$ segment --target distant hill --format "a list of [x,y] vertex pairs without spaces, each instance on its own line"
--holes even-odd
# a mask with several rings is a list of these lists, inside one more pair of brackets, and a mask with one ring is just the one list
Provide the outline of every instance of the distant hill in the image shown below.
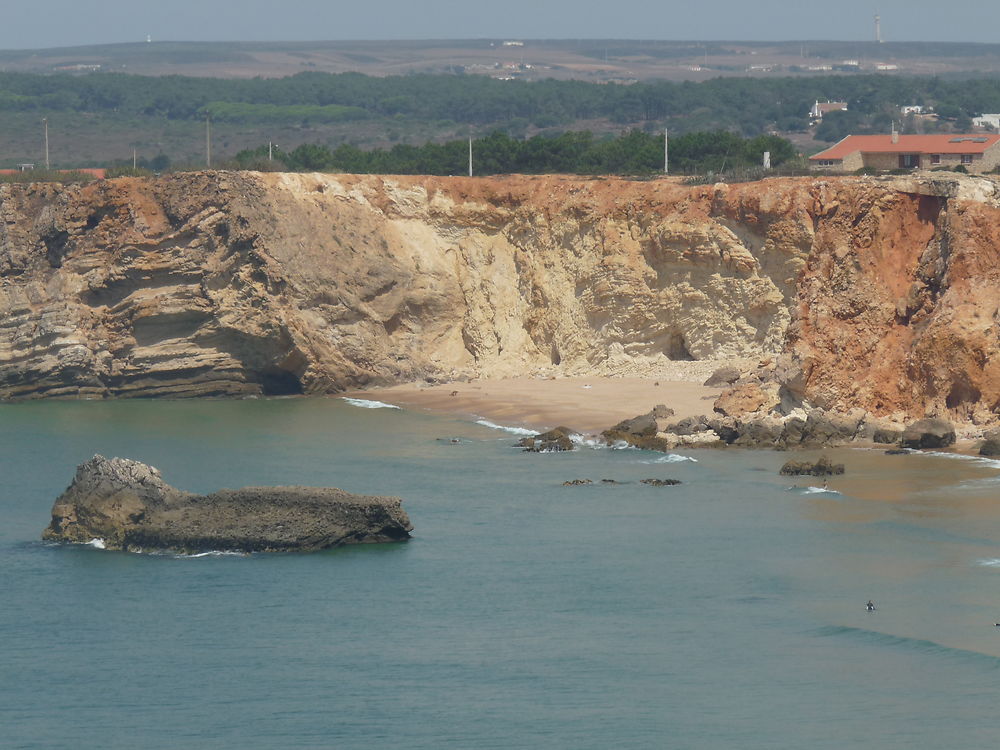
[[352,71],[375,75],[462,72],[533,80],[549,78],[595,81],[667,79],[700,81],[721,75],[811,74],[824,65],[857,60],[861,70],[875,70],[880,63],[910,74],[949,74],[967,72],[1000,72],[1000,44],[925,42],[895,42],[795,41],[773,42],[621,40],[516,40],[501,38],[469,40],[266,42],[182,42],[158,41],[28,50],[0,51],[0,70],[47,73],[62,69],[124,71],[145,75],[188,75],[230,78],[281,77],[308,70],[338,73]]

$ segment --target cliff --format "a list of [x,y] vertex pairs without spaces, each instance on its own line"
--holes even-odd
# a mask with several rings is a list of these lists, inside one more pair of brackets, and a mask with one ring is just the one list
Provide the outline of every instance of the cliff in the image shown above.
[[165,483],[156,469],[132,459],[108,458],[99,455],[79,466],[73,482],[53,505],[51,522],[42,535],[44,539],[85,543],[98,538],[106,548],[136,551],[150,550],[207,551],[310,551],[348,544],[407,540],[412,526],[398,498],[355,495],[333,488],[283,487],[250,487],[237,490],[222,490],[202,497],[179,490]]
[[934,413],[986,423],[1000,411],[1000,362],[997,329],[1000,294],[1000,203],[997,182],[973,177],[778,179],[737,185],[685,186],[678,182],[514,176],[488,179],[195,172],[154,179],[116,179],[80,187],[0,185],[0,398],[238,395],[336,392],[349,387],[412,380],[541,373],[652,374],[670,360],[748,357],[769,359],[760,376],[781,385],[784,397],[820,406],[919,416]]

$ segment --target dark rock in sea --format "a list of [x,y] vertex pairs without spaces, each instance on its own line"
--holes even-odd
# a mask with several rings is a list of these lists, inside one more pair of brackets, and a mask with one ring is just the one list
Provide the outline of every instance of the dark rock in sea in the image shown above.
[[892,449],[888,449],[884,451],[884,455],[908,455],[911,451],[910,449],[900,448],[894,448]]
[[593,484],[592,480],[586,478],[580,479],[568,480],[562,483],[562,486],[574,486],[589,485]]
[[665,431],[679,436],[689,436],[697,433],[706,431],[710,429],[705,416],[687,417],[667,426]]
[[954,426],[947,420],[936,418],[926,418],[917,421],[907,426],[902,435],[900,443],[903,448],[923,448],[934,449],[947,447],[955,443],[956,437]]
[[612,479],[600,479],[601,483],[607,485],[615,485],[622,484],[616,480]]
[[578,434],[569,428],[561,426],[535,436],[522,438],[516,445],[528,452],[556,452],[573,450],[574,444],[571,436]]
[[613,427],[601,433],[602,438],[610,445],[621,441],[638,448],[666,452],[670,446],[666,440],[657,436],[658,430],[657,418],[654,410],[646,414],[622,421]]
[[79,466],[73,482],[53,504],[51,525],[42,533],[44,539],[84,543],[100,538],[107,549],[146,550],[263,552],[268,551],[311,551],[353,543],[393,542],[408,539],[413,527],[398,498],[356,495],[335,488],[287,487],[250,487],[234,490],[225,489],[203,496],[179,490],[165,483],[156,469],[135,460],[98,456]]
[[979,448],[979,455],[989,457],[1000,456],[1000,428],[995,428],[985,431],[983,435],[984,439]]
[[843,464],[833,464],[825,455],[815,462],[789,460],[781,468],[779,472],[782,475],[805,475],[822,476],[843,474],[845,469]]
[[731,444],[739,437],[740,433],[739,425],[734,417],[716,417],[710,418],[707,422],[708,426],[717,434],[724,443]]
[[669,478],[665,479],[649,478],[640,480],[641,483],[646,485],[658,487],[665,486],[672,486],[681,484],[680,480],[672,479]]
[[733,384],[740,378],[741,374],[739,368],[725,366],[717,369],[712,374],[702,385],[709,387],[719,387]]

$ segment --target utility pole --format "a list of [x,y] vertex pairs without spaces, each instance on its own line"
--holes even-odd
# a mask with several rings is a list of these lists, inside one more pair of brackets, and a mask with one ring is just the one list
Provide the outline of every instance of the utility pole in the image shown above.
[[206,168],[211,170],[211,125],[210,116],[208,113],[206,116]]
[[47,118],[43,118],[44,134],[45,160],[45,166],[46,170],[50,170],[49,148],[48,125]]
[[268,158],[269,162],[274,160],[273,159],[273,143],[269,141],[268,152]]
[[133,170],[137,170],[137,152],[135,148],[133,148]]
[[669,136],[669,130],[665,128],[664,139],[664,175],[668,174],[669,160],[669,146],[668,142]]
[[471,135],[469,139],[468,150],[468,176],[471,177],[473,176],[473,165],[472,142],[472,138]]

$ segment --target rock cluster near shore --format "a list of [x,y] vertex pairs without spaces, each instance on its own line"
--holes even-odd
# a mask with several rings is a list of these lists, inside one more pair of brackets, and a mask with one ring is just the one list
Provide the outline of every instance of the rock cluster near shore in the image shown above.
[[400,541],[407,539],[413,527],[398,498],[356,495],[334,488],[288,487],[249,487],[201,496],[179,490],[165,483],[156,469],[136,460],[98,456],[79,466],[72,483],[53,505],[51,523],[42,534],[44,539],[83,543],[99,538],[106,548],[135,551],[170,550],[183,552],[220,551],[256,552],[269,551],[311,551],[348,544]]
[[749,413],[738,417],[722,415],[692,417],[675,422],[663,418],[657,419],[652,412],[622,422],[603,432],[602,436],[609,445],[621,442],[634,447],[667,452],[679,447],[720,447],[769,448],[781,450],[843,445],[854,443],[896,445],[908,448],[945,448],[955,443],[955,428],[948,421],[937,419],[919,420],[908,425],[901,425],[875,418],[860,409],[844,414],[818,409],[797,408],[785,415],[778,411]]

